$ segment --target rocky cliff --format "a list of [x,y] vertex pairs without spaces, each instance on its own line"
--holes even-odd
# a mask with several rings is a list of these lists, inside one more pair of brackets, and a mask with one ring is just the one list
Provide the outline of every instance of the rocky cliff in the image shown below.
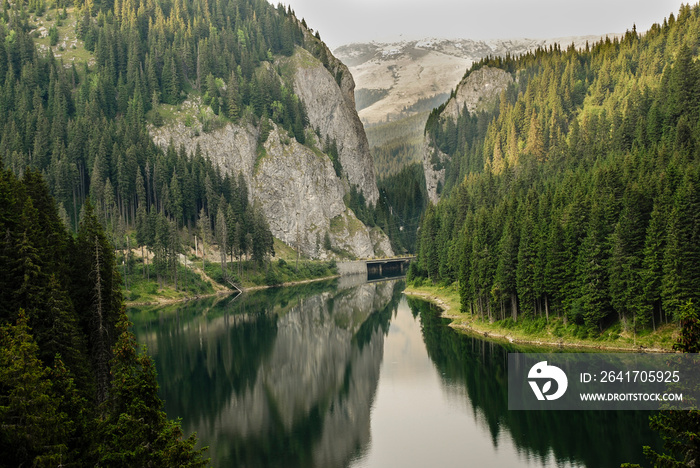
[[464,107],[471,113],[484,109],[491,106],[496,102],[500,95],[513,81],[513,77],[507,72],[501,69],[486,66],[470,73],[459,83],[453,96],[448,100],[442,113],[441,118],[448,118],[456,119]]
[[450,157],[438,149],[427,134],[423,146],[422,164],[425,176],[427,194],[431,203],[437,205],[442,187],[445,181],[445,165]]
[[[491,107],[497,103],[500,95],[513,81],[512,75],[501,69],[489,67],[484,67],[470,73],[459,83],[453,95],[448,101],[440,115],[440,120],[451,119],[456,120],[465,107],[471,113]],[[427,191],[430,201],[435,204],[439,199],[441,187],[445,180],[445,166],[448,162],[449,157],[438,149],[426,132],[422,162],[425,174]]]
[[[221,128],[208,132],[196,121],[176,118],[159,128],[150,128],[155,144],[165,148],[172,141],[176,148],[183,145],[188,152],[194,152],[197,146],[224,171],[235,174],[241,171],[250,189],[250,203],[260,203],[267,217],[273,235],[308,256],[315,258],[326,258],[339,255],[362,257],[393,255],[389,240],[380,229],[366,227],[345,204],[344,197],[354,185],[369,203],[376,203],[378,196],[373,164],[364,130],[354,107],[354,82],[346,67],[327,52],[325,64],[303,48],[298,47],[292,57],[279,59],[271,67],[280,72],[279,79],[292,84],[295,93],[305,105],[309,122],[307,143],[303,145],[274,125],[266,140],[260,145],[260,127],[250,123],[228,123]],[[335,142],[342,168],[341,177],[337,176],[330,157],[320,150],[328,142]],[[212,111],[197,98],[191,98],[180,107],[191,108],[193,116]],[[316,40],[315,47],[326,47],[321,42],[309,37],[309,41]],[[333,248],[327,251],[327,238]]]
[[327,233],[336,251],[347,252],[358,257],[384,256],[393,254],[387,237],[378,228],[368,229],[343,202],[346,186],[336,175],[331,162],[324,154],[301,145],[275,129],[270,135],[265,145],[266,155],[259,160],[251,185],[253,196],[261,202],[274,236],[312,257],[326,258],[331,254],[323,247]]
[[[319,131],[323,139],[330,139],[336,142],[341,163],[349,183],[357,186],[364,195],[368,202],[376,203],[378,197],[373,164],[367,139],[361,122],[355,109],[354,91],[355,87],[354,81],[346,66],[336,59],[326,50],[328,61],[327,66],[332,73],[306,50],[298,49],[292,60],[294,67],[294,91],[305,103],[311,127]],[[318,47],[326,47],[320,43]]]

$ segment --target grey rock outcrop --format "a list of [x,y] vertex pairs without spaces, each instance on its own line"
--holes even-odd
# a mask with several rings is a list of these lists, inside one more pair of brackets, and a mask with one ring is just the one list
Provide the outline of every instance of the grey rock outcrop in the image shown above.
[[458,85],[454,95],[447,103],[444,110],[441,115],[442,118],[450,117],[456,119],[465,106],[470,113],[492,105],[513,80],[512,76],[504,70],[485,66],[468,74]]
[[[205,155],[225,173],[234,174],[242,173],[250,188],[255,167],[257,142],[259,133],[257,128],[250,124],[244,125],[235,125],[230,123],[219,129],[206,133],[202,130],[202,126],[198,121],[188,127],[179,117],[174,123],[158,128],[152,127],[149,132],[155,144],[165,149],[172,142],[176,149],[183,145],[188,154],[194,153],[199,144],[201,152]],[[200,113],[203,109],[211,112],[210,108],[204,106],[199,98],[187,100],[181,105],[183,112]]]
[[441,189],[445,181],[445,170],[444,166],[450,157],[437,148],[428,135],[426,135],[426,139],[423,146],[423,151],[422,160],[425,177],[427,193],[430,201],[435,205],[438,203]]
[[[465,107],[471,113],[496,105],[500,95],[513,81],[512,75],[501,69],[489,67],[483,67],[468,74],[459,84],[453,96],[449,99],[440,115],[440,121],[450,118],[456,120]],[[440,187],[445,183],[445,166],[449,161],[449,156],[439,150],[428,134],[426,134],[423,149],[422,165],[425,173],[427,193],[431,202],[436,204],[440,196]]]
[[356,185],[369,203],[376,203],[378,196],[373,164],[367,139],[364,129],[355,109],[354,92],[355,85],[352,76],[345,65],[333,58],[328,51],[331,70],[335,70],[335,77],[327,70],[325,66],[304,49],[298,49],[291,60],[295,66],[294,83],[294,91],[305,103],[311,127],[318,130],[324,140],[328,139],[336,141],[341,164],[350,185]]
[[[183,146],[188,153],[193,153],[197,147],[225,172],[233,174],[242,173],[249,187],[250,203],[259,202],[271,228],[273,235],[309,257],[322,259],[343,254],[356,257],[368,257],[393,255],[389,239],[379,228],[367,228],[345,204],[344,198],[353,184],[363,193],[368,203],[376,203],[378,196],[373,163],[364,130],[355,110],[352,78],[346,67],[333,58],[337,79],[323,65],[306,50],[298,48],[292,57],[280,59],[279,67],[292,66],[295,92],[305,104],[312,129],[320,131],[321,140],[335,140],[343,170],[343,179],[338,177],[329,156],[315,148],[300,144],[275,125],[264,144],[265,155],[258,155],[259,129],[251,124],[229,124],[205,134],[200,122],[189,120],[189,127],[180,119],[159,128],[151,128],[151,135],[155,143],[164,148],[172,142],[176,148]],[[195,115],[212,111],[197,98],[185,102],[181,107]],[[333,250],[326,250],[328,238]]]
[[315,258],[326,258],[331,254],[322,247],[327,233],[334,248],[348,252],[357,257],[367,257],[393,254],[387,238],[381,231],[370,229],[357,219],[353,212],[345,206],[343,199],[345,193],[342,181],[336,177],[332,164],[325,155],[317,153],[289,138],[275,129],[270,135],[265,145],[267,155],[258,162],[251,187],[254,199],[261,203],[273,235],[293,247],[299,247],[302,252]]

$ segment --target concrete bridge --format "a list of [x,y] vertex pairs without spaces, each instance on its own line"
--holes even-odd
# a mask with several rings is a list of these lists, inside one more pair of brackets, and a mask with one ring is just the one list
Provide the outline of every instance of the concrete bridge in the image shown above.
[[386,274],[405,274],[408,268],[409,263],[417,257],[414,254],[394,257],[378,258],[363,259],[355,261],[337,263],[339,274],[344,275],[356,274],[375,275],[380,276]]

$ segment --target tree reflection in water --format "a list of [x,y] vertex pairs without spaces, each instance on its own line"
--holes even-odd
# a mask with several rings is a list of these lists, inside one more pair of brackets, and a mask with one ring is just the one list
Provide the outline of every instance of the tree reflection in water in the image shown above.
[[[470,412],[481,433],[488,434],[496,453],[505,440],[528,460],[537,460],[593,467],[618,466],[623,461],[641,461],[641,444],[655,441],[655,436],[648,428],[648,414],[629,412],[535,412],[507,410],[507,353],[516,349],[457,333],[451,330],[428,303],[412,300],[400,306],[403,281],[357,284],[343,282],[315,283],[303,287],[266,290],[235,298],[209,299],[152,310],[145,308],[130,311],[138,341],[146,344],[155,361],[168,417],[182,419],[185,432],[197,431],[200,441],[210,446],[209,454],[215,466],[286,467],[327,467],[368,466],[367,452],[394,449],[381,447],[382,433],[371,434],[379,413],[377,396],[390,377],[384,361],[391,329],[399,322],[394,318],[399,310],[420,320],[420,331],[416,328],[410,356],[418,356],[437,370],[435,392],[445,394],[456,406],[446,411],[466,425],[465,418]],[[420,401],[411,404],[418,411]],[[410,447],[419,451],[431,447]]]
[[616,411],[508,411],[507,396],[507,353],[512,352],[548,352],[542,349],[529,349],[493,342],[457,332],[444,325],[449,321],[441,318],[435,306],[426,302],[409,298],[409,304],[414,314],[420,316],[422,331],[428,354],[442,375],[445,391],[456,393],[459,398],[468,399],[473,412],[480,415],[478,419],[488,428],[493,444],[497,445],[502,431],[507,431],[517,448],[527,454],[545,460],[552,454],[558,463],[568,463],[590,467],[619,467],[622,462],[645,462],[641,450],[642,444],[659,446],[660,442],[656,433],[648,428],[650,412]]

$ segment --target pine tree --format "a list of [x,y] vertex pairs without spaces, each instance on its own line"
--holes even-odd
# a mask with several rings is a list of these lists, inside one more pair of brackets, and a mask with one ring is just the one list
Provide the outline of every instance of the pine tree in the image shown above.
[[[518,317],[518,308],[516,290],[516,267],[518,259],[518,239],[515,234],[512,222],[508,222],[504,227],[498,247],[499,256],[495,275],[494,289],[492,289],[492,293],[500,303],[502,310],[506,302],[510,303],[510,315],[513,321],[517,321]],[[503,309],[503,315],[504,317],[508,314]]]
[[31,336],[26,315],[21,310],[16,325],[8,325],[0,327],[0,413],[0,451],[3,455],[3,464],[10,466],[21,466],[29,463],[42,466],[58,466],[65,458],[67,447],[65,437],[67,416],[59,411],[60,399],[53,395],[49,370],[43,366],[38,356],[39,348]]
[[192,467],[206,466],[208,460],[202,459],[203,449],[195,451],[196,438],[192,435],[185,439],[179,424],[168,420],[162,409],[162,401],[158,395],[158,387],[155,368],[149,356],[143,351],[137,354],[137,346],[132,333],[128,330],[129,324],[124,313],[115,328],[118,337],[113,350],[113,358],[110,364],[113,377],[109,395],[100,408],[104,417],[99,420],[97,429],[98,439],[104,442],[98,447],[98,465],[109,467],[136,466],[169,466]]
[[257,265],[262,265],[265,261],[268,255],[274,255],[274,240],[262,208],[259,203],[253,204],[253,211],[252,215],[253,221],[253,228],[252,232],[253,238],[252,250],[253,258]]
[[660,203],[655,203],[654,207],[651,213],[649,222],[646,233],[642,259],[642,270],[641,274],[643,281],[644,304],[649,311],[654,329],[656,328],[655,317],[656,313],[659,312],[659,321],[661,318],[661,290],[663,274],[663,254],[665,250],[666,228],[666,216],[660,207]]
[[227,207],[225,201],[220,201],[215,223],[215,236],[219,251],[222,273],[225,277],[227,273],[226,259],[227,251],[228,234],[227,230],[226,215]]
[[227,85],[226,94],[226,104],[227,116],[234,122],[240,118],[240,103],[238,79],[235,72],[232,71]]
[[72,274],[73,282],[73,300],[75,308],[79,315],[81,327],[88,336],[88,348],[97,385],[97,402],[104,401],[107,395],[110,381],[109,364],[111,349],[114,338],[114,327],[118,318],[122,300],[120,278],[115,268],[116,264],[113,248],[107,239],[102,228],[95,215],[91,204],[87,202],[84,208],[84,215],[79,228],[75,249],[81,254],[73,257],[74,262]]
[[[700,458],[700,410],[694,409],[692,410],[667,410],[650,417],[650,427],[658,432],[664,442],[665,453],[659,453],[648,446],[643,447],[644,454],[654,467],[683,468],[695,466]],[[681,326],[680,336],[674,345],[674,349],[683,353],[700,353],[700,320],[694,305],[690,300],[675,313]],[[623,464],[624,468],[639,468],[639,465]]]
[[518,248],[516,274],[516,280],[520,312],[526,316],[533,317],[535,313],[535,302],[537,294],[534,288],[534,271],[536,254],[535,250],[536,246],[534,237],[535,233],[534,224],[530,210],[526,210],[521,221],[521,228]]
[[202,244],[202,254],[203,270],[206,263],[206,253],[207,243],[211,242],[212,238],[209,218],[206,214],[204,208],[201,208],[198,220],[199,232]]
[[170,210],[171,214],[178,225],[183,221],[184,211],[184,200],[180,180],[176,172],[174,172],[169,186],[170,192]]
[[581,300],[584,322],[588,328],[602,330],[604,320],[611,311],[608,292],[609,280],[606,268],[608,264],[602,216],[602,207],[595,203],[591,211],[591,217],[585,238],[581,246],[578,267],[579,282],[581,286]]

